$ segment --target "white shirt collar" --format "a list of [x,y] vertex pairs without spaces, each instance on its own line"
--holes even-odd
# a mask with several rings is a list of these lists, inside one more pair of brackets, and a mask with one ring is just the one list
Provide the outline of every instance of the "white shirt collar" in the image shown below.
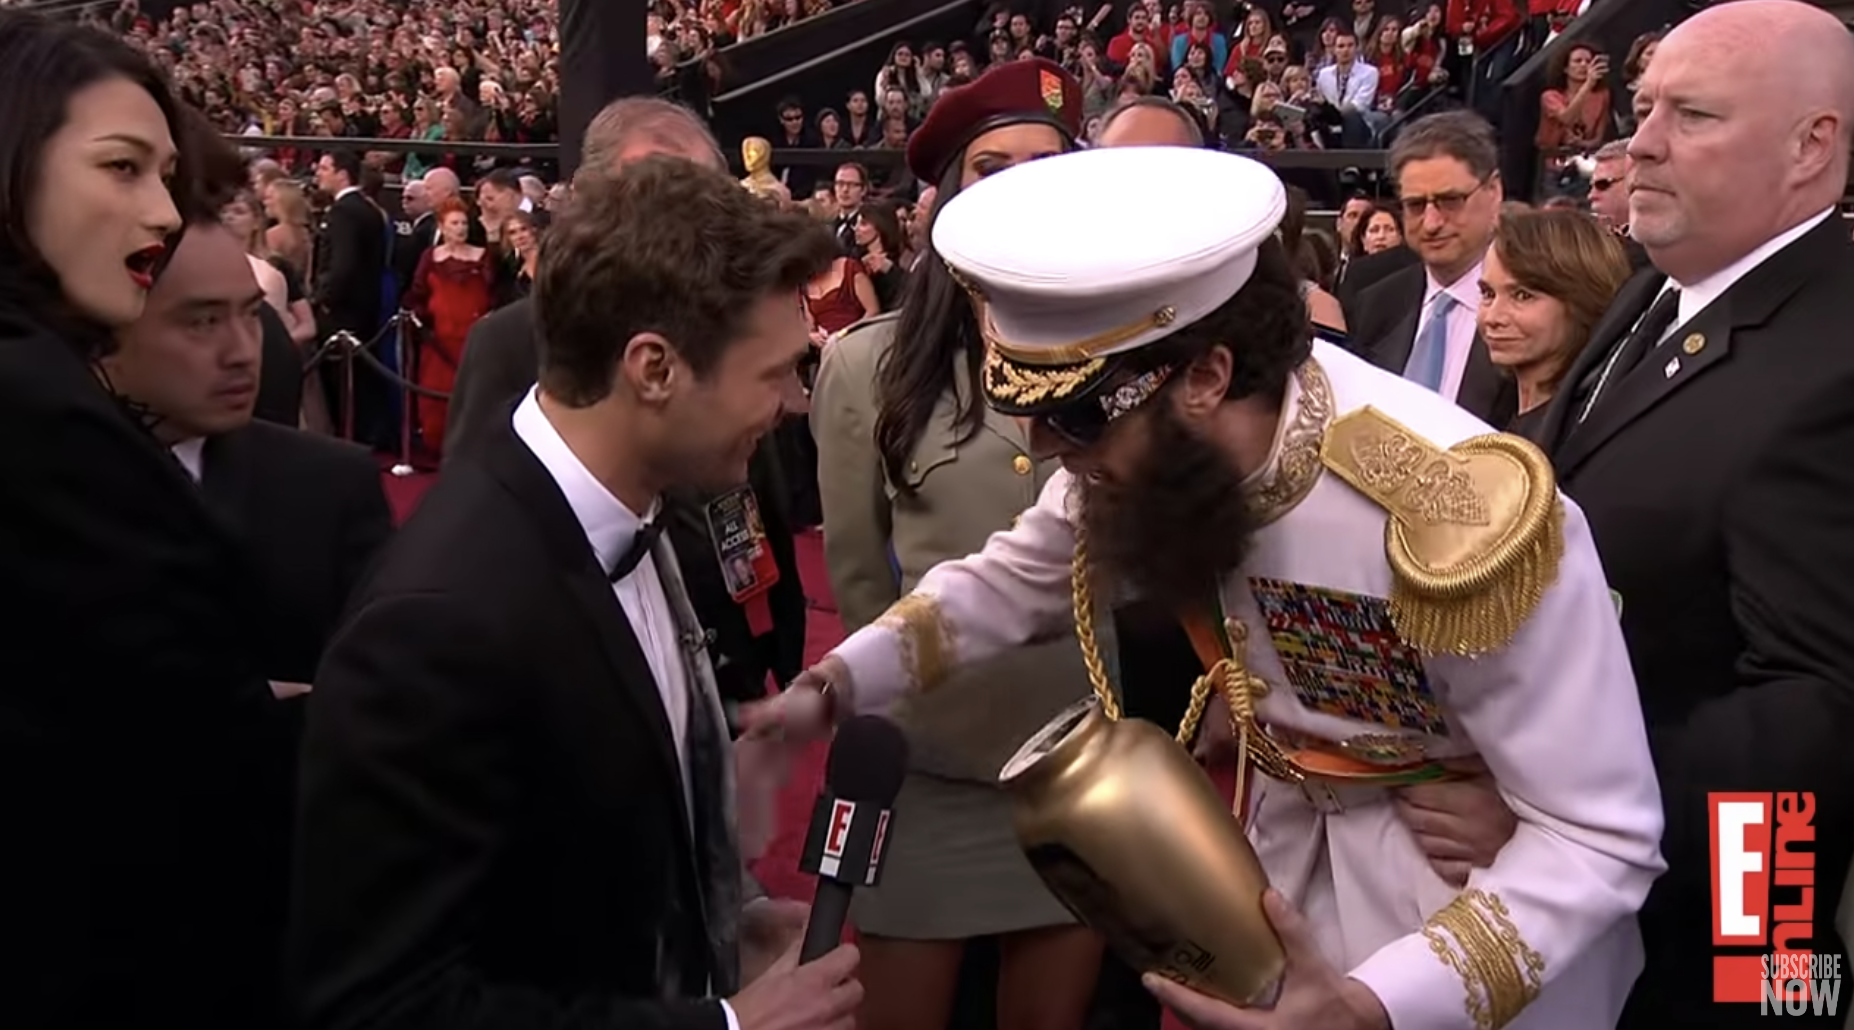
[[181,464],[196,483],[202,482],[203,472],[203,449],[206,441],[202,436],[179,442],[171,446],[170,451]]
[[1675,325],[1684,325],[1702,312],[1739,280],[1768,259],[1805,235],[1835,213],[1834,207],[1830,207],[1770,240],[1722,270],[1691,284],[1676,283],[1670,276],[1662,290],[1674,285],[1681,290]]
[[[517,436],[531,451],[558,485],[593,549],[602,569],[610,570],[628,548],[645,520],[622,503],[592,475],[559,434],[538,404],[538,387],[531,389],[512,415],[512,425]],[[657,506],[653,503],[649,516],[654,516]]]
[[1482,274],[1483,261],[1478,261],[1466,272],[1451,284],[1444,286],[1437,280],[1432,272],[1425,267],[1425,288],[1423,304],[1425,308],[1432,304],[1438,294],[1446,292],[1462,307],[1471,312],[1477,311],[1480,302],[1479,283]]

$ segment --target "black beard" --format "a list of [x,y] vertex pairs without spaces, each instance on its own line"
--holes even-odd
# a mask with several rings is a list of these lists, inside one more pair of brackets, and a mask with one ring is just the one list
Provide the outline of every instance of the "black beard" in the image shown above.
[[1104,582],[1134,593],[1142,607],[1175,616],[1185,608],[1210,603],[1222,579],[1242,565],[1261,526],[1253,512],[1241,477],[1228,456],[1212,443],[1191,431],[1168,405],[1155,404],[1146,449],[1133,475],[1124,481],[1085,481],[1082,485],[1081,519],[1090,567]]

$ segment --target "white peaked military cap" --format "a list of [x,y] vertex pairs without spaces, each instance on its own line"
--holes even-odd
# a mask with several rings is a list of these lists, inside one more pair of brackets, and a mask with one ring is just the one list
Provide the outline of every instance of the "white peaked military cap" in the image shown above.
[[[1128,147],[1075,152],[1026,163],[980,181],[943,203],[933,222],[933,248],[972,298],[987,351],[986,394],[993,407],[1011,414],[1034,415],[1093,395],[1125,357],[1195,322],[1219,308],[1243,287],[1255,268],[1258,249],[1277,229],[1286,211],[1285,188],[1270,168],[1249,158],[1192,147]],[[1178,203],[1159,211],[1101,217],[1102,200],[1156,194]]]

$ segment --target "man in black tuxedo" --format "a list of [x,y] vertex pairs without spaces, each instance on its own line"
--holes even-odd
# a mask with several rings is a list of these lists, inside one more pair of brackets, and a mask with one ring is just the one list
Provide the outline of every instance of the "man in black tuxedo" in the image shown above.
[[[370,341],[384,324],[389,312],[383,311],[391,230],[383,212],[360,192],[361,161],[358,153],[332,151],[322,154],[316,169],[317,186],[334,199],[325,219],[315,305],[322,330],[330,334],[346,329],[362,342]],[[360,362],[355,363],[353,409],[356,440],[387,450],[397,441],[397,427],[392,417],[392,386]],[[323,362],[324,386],[339,421],[342,398],[341,361]]]
[[[1668,812],[1663,851],[1669,867],[1641,913],[1647,960],[1622,1026],[1731,1027],[1761,1025],[1756,996],[1736,1005],[1713,1003],[1715,954],[1768,955],[1771,947],[1717,948],[1708,792],[1814,792],[1814,891],[1772,885],[1770,903],[1801,908],[1809,927],[1789,946],[1845,959],[1845,945],[1832,924],[1854,846],[1854,462],[1854,349],[1846,345],[1850,297],[1854,297],[1854,247],[1835,209],[1847,181],[1854,108],[1854,41],[1827,12],[1788,0],[1751,0],[1702,10],[1663,39],[1637,93],[1630,226],[1657,266],[1627,283],[1568,375],[1541,428],[1564,488],[1584,509],[1617,597]],[[1847,1013],[1786,1018],[1838,1027]],[[1768,932],[1772,913],[1748,912]]]
[[1347,314],[1351,347],[1377,365],[1430,387],[1495,427],[1502,428],[1517,414],[1517,395],[1512,381],[1494,366],[1476,327],[1481,263],[1493,237],[1503,196],[1498,152],[1490,126],[1469,112],[1448,112],[1422,118],[1402,129],[1389,155],[1389,167],[1397,181],[1407,243],[1422,263],[1389,275],[1360,292]]
[[240,966],[226,971],[229,993],[249,996],[248,1004],[274,1024],[284,1021],[280,989],[295,762],[304,693],[347,598],[369,560],[392,530],[377,465],[363,447],[252,419],[260,382],[262,315],[269,311],[245,257],[243,241],[215,221],[197,220],[182,235],[139,320],[118,334],[118,348],[101,363],[111,385],[145,414],[157,438],[201,486],[203,496],[249,559],[256,580],[254,644],[278,704],[238,735],[239,774],[227,787],[250,848],[225,871],[241,892]]
[[[776,583],[753,604],[764,606],[765,619],[756,618],[727,591],[705,512],[715,499],[677,490],[669,532],[698,616],[715,634],[710,646],[723,696],[732,705],[764,697],[768,675],[782,685],[801,671],[807,621],[807,602],[796,562],[786,483],[772,435],[755,450],[747,481],[759,503],[765,539],[779,571]],[[534,304],[525,298],[489,314],[471,328],[447,409],[445,465],[474,459],[507,427],[511,411],[534,385],[538,363]],[[727,166],[707,128],[685,108],[652,98],[627,98],[609,105],[588,127],[579,178],[619,175],[623,165],[654,153],[670,153],[724,172]]]
[[660,540],[663,496],[674,488],[714,490],[742,481],[757,439],[772,427],[809,336],[798,291],[837,255],[825,228],[757,200],[726,175],[675,157],[649,157],[615,178],[583,181],[542,256],[534,303],[542,343],[539,382],[477,459],[453,465],[389,546],[319,670],[303,748],[293,939],[305,1027],[380,1025],[778,1030],[847,1027],[860,997],[854,947],[796,966],[802,905],[742,900],[744,874],[734,823],[732,753],[708,657],[672,550]]

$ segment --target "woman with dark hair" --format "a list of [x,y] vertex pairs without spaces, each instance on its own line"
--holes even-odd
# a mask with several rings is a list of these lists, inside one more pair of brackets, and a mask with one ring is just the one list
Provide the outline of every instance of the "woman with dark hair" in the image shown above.
[[881,311],[893,311],[899,306],[902,292],[908,280],[908,273],[901,263],[904,252],[904,241],[900,224],[892,207],[884,204],[866,204],[860,210],[853,228],[857,254],[874,288]]
[[1506,431],[1536,439],[1547,405],[1590,338],[1593,329],[1632,272],[1622,242],[1586,214],[1578,210],[1504,211],[1481,271],[1477,332],[1486,344],[1491,361],[1511,375],[1517,385],[1518,413]]
[[[1019,849],[996,774],[1024,739],[1089,689],[1072,637],[1015,653],[953,681],[897,716],[911,740],[912,765],[899,802],[909,815],[896,823],[880,888],[858,892],[852,914],[862,944],[863,1030],[936,1030],[963,1022],[950,1018],[968,940],[998,939],[996,1025],[1002,1030],[1079,1030],[1087,1014],[1102,945],[1045,889]],[[974,551],[1031,503],[1055,467],[1032,459],[1024,427],[987,409],[979,385],[985,345],[967,294],[930,247],[910,277],[899,314],[879,316],[848,333],[826,351],[812,402],[829,573],[842,620],[849,630],[873,621],[935,563]],[[1071,150],[1081,126],[1082,85],[1051,61],[1008,62],[943,95],[910,142],[909,167],[943,202],[977,181],[1020,163]]]
[[255,580],[180,463],[147,431],[146,413],[114,395],[99,364],[117,332],[141,317],[148,291],[183,220],[213,220],[226,192],[200,188],[182,114],[164,77],[130,45],[101,31],[0,9],[0,441],[0,577],[17,602],[0,633],[9,668],[0,689],[0,809],[7,817],[7,874],[0,883],[0,948],[9,957],[0,1025],[71,1026],[276,1025],[274,975],[243,919],[249,852],[239,805],[238,748],[276,708],[256,657]]
[[[1346,329],[1344,311],[1338,300],[1315,281],[1304,278],[1301,282],[1301,293],[1316,330],[1326,330],[1328,335],[1337,334],[1342,339]],[[1287,208],[1278,232],[1285,253],[1291,256],[1299,255],[1309,201],[1307,193],[1299,187],[1290,185],[1286,188]]]

